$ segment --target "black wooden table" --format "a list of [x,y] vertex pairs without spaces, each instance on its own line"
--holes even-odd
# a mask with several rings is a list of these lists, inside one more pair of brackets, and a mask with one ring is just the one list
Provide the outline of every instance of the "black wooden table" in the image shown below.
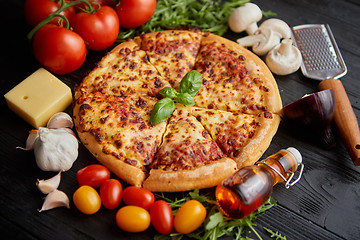
[[[302,180],[288,190],[278,184],[272,195],[278,202],[278,206],[274,207],[258,218],[255,228],[264,239],[271,239],[262,227],[267,227],[280,233],[290,239],[360,239],[360,168],[354,165],[339,138],[335,148],[327,150],[312,141],[312,136],[299,133],[286,123],[282,122],[269,148],[262,157],[267,156],[289,146],[294,146],[302,153],[305,168]],[[9,239],[152,239],[156,231],[151,229],[143,233],[133,234],[122,232],[116,225],[114,219],[116,211],[102,209],[93,216],[82,215],[71,202],[71,209],[61,208],[41,213],[37,211],[41,206],[44,195],[35,188],[36,179],[50,178],[55,173],[43,172],[36,166],[33,153],[19,150],[15,147],[24,145],[30,126],[8,109],[5,99],[1,97],[0,144],[1,165],[0,170],[0,228],[2,235]],[[360,118],[360,83],[358,75],[360,71],[360,4],[358,0],[282,0],[262,1],[252,1],[259,5],[261,9],[276,12],[278,18],[285,20],[290,26],[312,23],[329,23],[348,68],[348,74],[341,79],[358,119]],[[23,18],[23,8],[24,0],[3,1],[0,17],[2,29],[0,62],[1,76],[1,96],[2,96],[17,84],[40,67],[33,57],[26,38],[28,30]],[[299,72],[286,76],[275,76],[284,106],[300,98],[305,94],[318,91],[318,81],[307,79]],[[75,176],[78,169],[96,161],[84,147],[80,146],[78,159],[70,171],[63,173],[60,188],[71,197],[77,186]],[[72,88],[81,81],[83,74],[92,68],[106,51],[101,52],[89,52],[85,65],[72,74],[58,77]],[[238,37],[229,32],[228,37],[234,40]],[[72,113],[69,107],[66,112]]]

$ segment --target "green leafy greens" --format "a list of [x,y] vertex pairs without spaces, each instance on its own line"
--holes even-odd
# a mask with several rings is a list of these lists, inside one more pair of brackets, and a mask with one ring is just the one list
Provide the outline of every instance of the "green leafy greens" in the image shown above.
[[[195,199],[202,203],[207,210],[207,216],[202,226],[193,232],[185,235],[192,239],[211,240],[215,240],[223,236],[231,236],[235,239],[251,239],[243,236],[247,227],[260,239],[262,239],[253,226],[255,226],[254,222],[258,216],[264,214],[264,212],[277,204],[275,200],[271,197],[260,207],[254,212],[244,219],[234,219],[224,216],[219,210],[215,197],[208,194],[200,194],[199,189],[189,192],[182,198],[171,199],[162,194],[157,195],[156,197],[165,200],[173,210],[174,216],[178,209],[186,202],[192,199]],[[154,240],[179,240],[183,238],[184,234],[175,233],[168,235],[163,235],[159,234],[155,236]],[[277,239],[286,240],[282,235],[267,228],[263,228],[273,236]]]
[[150,124],[154,125],[160,122],[167,120],[173,112],[175,108],[175,102],[177,102],[186,105],[193,106],[195,103],[193,98],[197,93],[201,87],[202,81],[202,75],[198,72],[196,70],[192,70],[185,75],[181,81],[180,86],[180,92],[178,92],[174,89],[170,87],[166,87],[162,89],[159,93],[166,97],[157,102],[154,107],[151,113],[150,120]]
[[228,29],[228,18],[234,9],[250,1],[251,0],[230,0],[223,3],[219,0],[158,0],[157,3],[155,13],[149,21],[140,27],[133,29],[121,29],[117,40],[122,41],[144,33],[165,30],[172,30],[177,28],[178,26],[185,25],[199,28],[203,31],[207,31],[222,36]]

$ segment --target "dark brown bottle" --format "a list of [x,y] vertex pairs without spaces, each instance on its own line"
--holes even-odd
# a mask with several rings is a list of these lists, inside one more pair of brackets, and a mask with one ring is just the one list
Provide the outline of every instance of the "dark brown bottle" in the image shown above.
[[[242,168],[230,177],[217,186],[215,194],[221,210],[226,216],[233,218],[245,218],[267,201],[271,194],[275,184],[279,182],[285,182],[287,188],[290,184],[290,181],[294,173],[297,169],[298,165],[302,164],[302,159],[301,155],[297,149],[290,147],[291,148],[283,149],[254,165]],[[299,176],[297,182],[301,176],[301,172]]]

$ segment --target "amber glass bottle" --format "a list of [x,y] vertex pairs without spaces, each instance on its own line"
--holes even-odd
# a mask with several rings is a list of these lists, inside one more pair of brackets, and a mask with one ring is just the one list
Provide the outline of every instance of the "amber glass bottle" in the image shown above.
[[[291,147],[289,148],[280,150],[280,151],[259,162],[252,166],[248,166],[240,169],[232,176],[225,180],[217,186],[215,194],[221,210],[224,214],[232,218],[242,218],[246,217],[267,201],[271,194],[275,184],[279,182],[285,182],[289,185],[290,178],[297,169],[298,165],[302,164],[302,159],[301,155],[297,149]],[[298,179],[301,177],[300,174]]]

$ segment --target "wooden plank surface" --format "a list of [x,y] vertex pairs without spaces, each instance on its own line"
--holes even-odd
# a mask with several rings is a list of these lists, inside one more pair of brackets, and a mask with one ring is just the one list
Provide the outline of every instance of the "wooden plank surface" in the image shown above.
[[[273,208],[258,219],[256,228],[264,239],[271,239],[262,227],[267,227],[280,233],[290,239],[360,239],[360,167],[355,167],[338,137],[336,147],[330,150],[326,150],[313,141],[313,136],[299,131],[285,122],[282,122],[276,135],[263,158],[283,148],[294,146],[302,153],[305,166],[303,179],[288,190],[279,185],[274,188],[273,196],[278,202],[278,206]],[[137,234],[126,233],[117,228],[114,220],[115,212],[103,209],[93,217],[80,214],[71,203],[72,211],[62,208],[42,213],[36,212],[41,206],[44,196],[35,187],[36,179],[49,178],[55,174],[38,170],[34,160],[33,152],[27,152],[16,149],[17,146],[23,146],[31,127],[9,110],[3,97],[0,102],[1,111],[0,130],[0,157],[1,161],[0,174],[0,230],[5,233],[6,239],[152,239],[155,233],[153,229]],[[360,71],[360,2],[355,0],[281,0],[263,1],[251,1],[258,4],[261,9],[277,13],[276,17],[284,20],[291,26],[312,23],[329,23],[348,69],[348,73],[341,79],[359,122],[360,116],[360,81],[358,75]],[[24,0],[12,0],[3,3],[3,10],[0,17],[3,27],[1,40],[2,46],[0,61],[1,75],[0,80],[2,96],[40,66],[33,57],[26,36],[28,30],[23,18],[23,8]],[[300,98],[305,94],[318,91],[317,86],[319,82],[305,78],[300,71],[287,76],[275,76],[277,81],[284,106]],[[79,150],[79,157],[72,169],[64,174],[59,188],[71,197],[77,186],[75,176],[78,169],[96,161],[82,145]],[[72,88],[81,81],[83,74],[92,68],[106,51],[90,52],[84,66],[72,74],[58,77]],[[242,35],[229,32],[226,37],[235,40]],[[69,107],[66,112],[72,113]],[[250,237],[256,237],[250,233]]]

